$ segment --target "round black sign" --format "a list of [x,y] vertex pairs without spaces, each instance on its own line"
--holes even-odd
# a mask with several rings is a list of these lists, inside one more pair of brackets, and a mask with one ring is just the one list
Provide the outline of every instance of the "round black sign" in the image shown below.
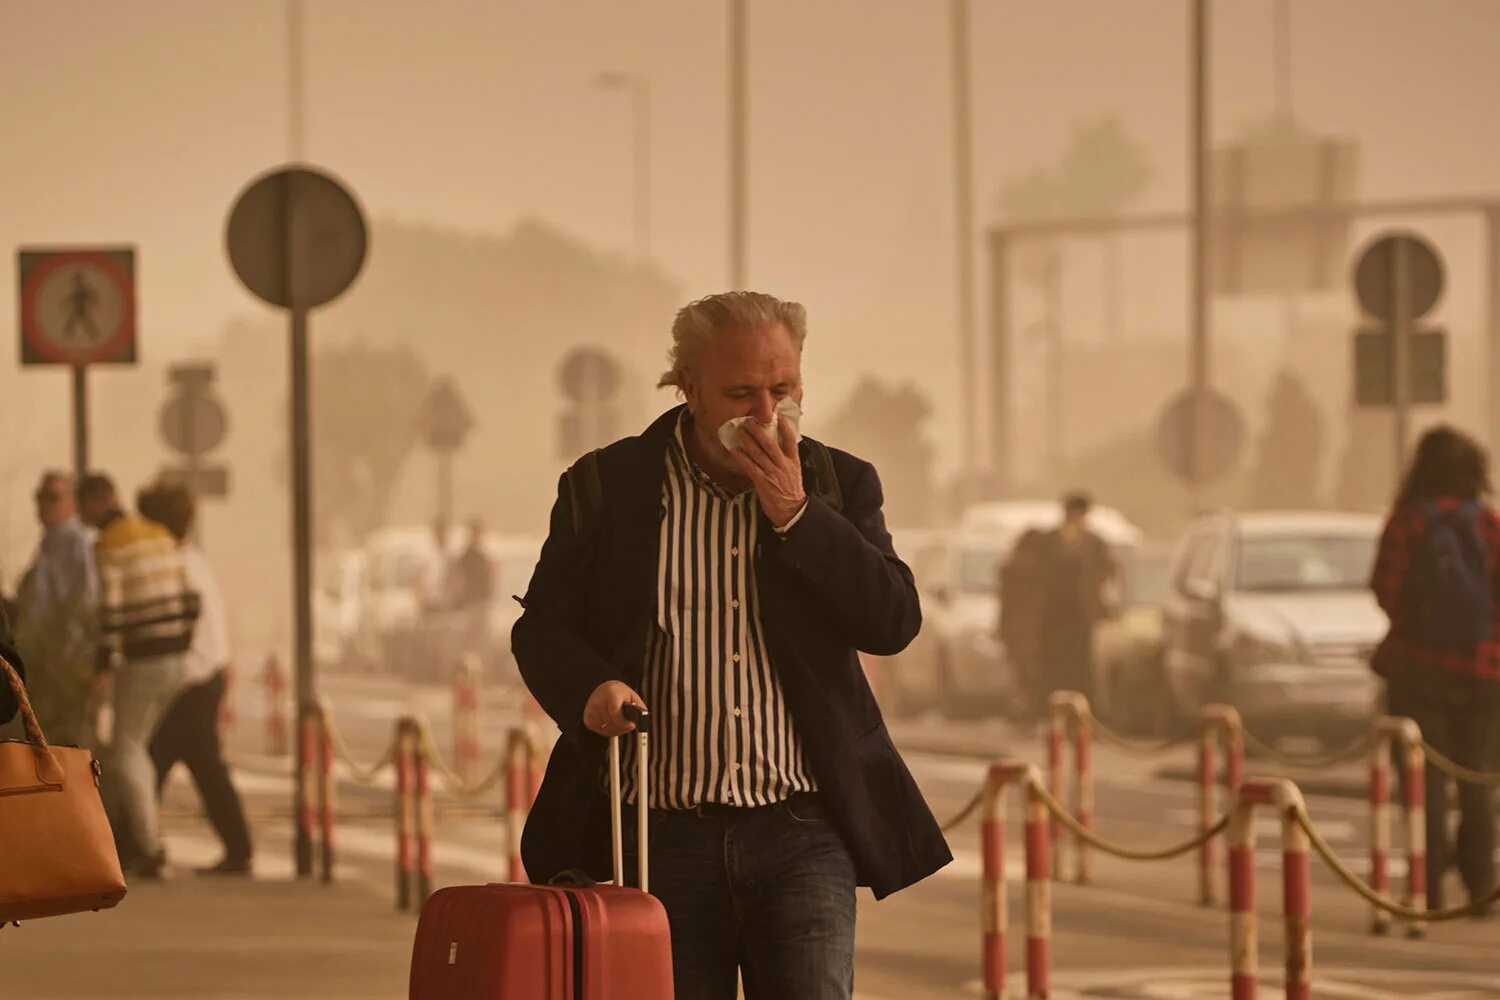
[[1203,435],[1204,447],[1200,466],[1194,475],[1193,433],[1194,395],[1190,390],[1178,394],[1163,412],[1158,425],[1157,443],[1162,460],[1171,471],[1182,479],[1206,482],[1221,478],[1238,464],[1244,444],[1245,432],[1244,422],[1236,406],[1227,397],[1209,388],[1203,401]]
[[1442,293],[1444,282],[1443,266],[1437,252],[1428,241],[1414,234],[1402,233],[1384,236],[1372,243],[1361,255],[1356,266],[1354,279],[1357,298],[1363,309],[1374,318],[1387,322],[1394,321],[1395,306],[1397,259],[1402,256],[1407,280],[1406,297],[1407,319],[1414,320],[1424,315],[1435,305]]
[[288,167],[260,176],[239,196],[229,218],[226,234],[228,254],[238,276],[250,291],[268,303],[285,308],[309,309],[332,301],[353,283],[365,261],[367,236],[363,214],[350,192],[333,177],[305,167]]

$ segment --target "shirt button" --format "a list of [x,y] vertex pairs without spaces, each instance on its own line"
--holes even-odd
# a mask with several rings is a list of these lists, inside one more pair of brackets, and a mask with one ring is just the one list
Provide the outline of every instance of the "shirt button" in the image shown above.
[[736,599],[731,601],[731,608],[738,609],[740,605],[740,601]]
[[739,549],[736,545],[736,547],[732,547],[731,551],[731,555],[737,557],[739,554]]
[[732,657],[733,662],[738,663],[741,657],[739,653],[734,653]]
[[736,771],[740,769],[741,765],[739,762],[734,762],[731,767]]
[[742,716],[742,711],[739,707],[735,707],[733,711],[733,715],[738,718]]

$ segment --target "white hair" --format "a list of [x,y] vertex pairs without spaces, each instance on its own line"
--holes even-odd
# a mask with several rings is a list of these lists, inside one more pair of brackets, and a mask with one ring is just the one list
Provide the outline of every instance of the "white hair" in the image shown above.
[[780,324],[787,329],[796,348],[800,352],[806,337],[806,309],[799,303],[780,300],[768,294],[748,291],[731,291],[708,296],[690,303],[678,312],[672,325],[672,345],[668,356],[671,367],[660,379],[657,386],[682,388],[680,374],[685,369],[691,368],[703,347],[718,334],[762,329]]

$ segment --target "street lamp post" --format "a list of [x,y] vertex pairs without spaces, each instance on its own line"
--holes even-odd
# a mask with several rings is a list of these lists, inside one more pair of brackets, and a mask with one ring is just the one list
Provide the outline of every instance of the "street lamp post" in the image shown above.
[[595,82],[600,88],[626,90],[631,98],[633,126],[633,205],[635,250],[640,262],[648,261],[651,252],[650,237],[651,195],[650,166],[650,81],[642,75],[615,71],[598,74]]

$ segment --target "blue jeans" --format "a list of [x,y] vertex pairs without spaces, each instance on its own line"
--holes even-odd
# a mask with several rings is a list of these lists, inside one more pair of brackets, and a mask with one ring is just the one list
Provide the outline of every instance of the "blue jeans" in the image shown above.
[[114,717],[112,742],[102,758],[101,794],[117,840],[125,854],[147,859],[161,855],[155,771],[148,749],[160,721],[183,688],[188,667],[186,655],[178,654],[128,662],[115,673],[113,696]]
[[[738,973],[743,979],[745,1000],[850,1000],[853,988],[856,877],[852,858],[817,795],[801,794],[779,805],[748,809],[653,811],[650,818],[650,890],[663,902],[670,920],[676,1000],[736,1000]],[[627,842],[627,880],[634,881],[634,845]]]

